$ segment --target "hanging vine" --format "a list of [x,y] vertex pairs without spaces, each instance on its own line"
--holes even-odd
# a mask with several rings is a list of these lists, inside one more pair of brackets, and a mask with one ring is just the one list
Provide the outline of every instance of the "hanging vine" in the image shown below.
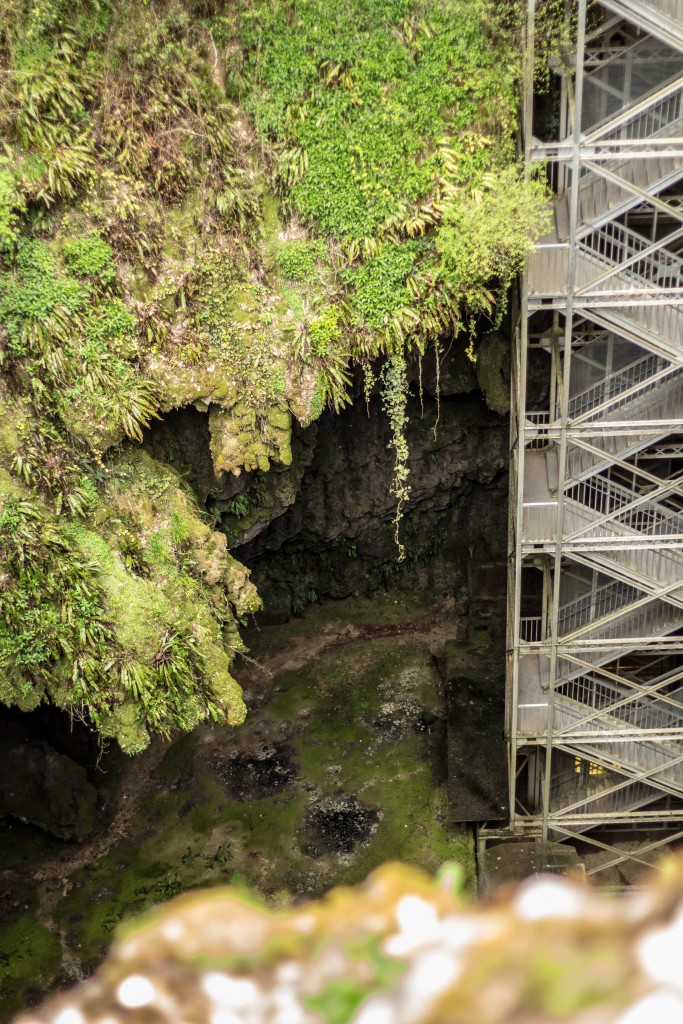
[[374,388],[377,382],[377,378],[370,363],[364,363],[362,367],[363,373],[363,392],[367,415],[370,416],[370,399]]
[[435,355],[435,364],[436,380],[435,384],[437,409],[436,413],[436,417],[433,429],[433,437],[436,442],[438,424],[440,420],[440,413],[441,409],[440,402],[440,393],[441,385],[440,381],[441,375],[441,366],[440,362],[441,352],[441,346],[437,339],[434,343]]
[[405,559],[405,548],[400,539],[400,525],[405,504],[409,499],[411,489],[407,481],[409,476],[408,460],[409,452],[405,432],[408,424],[407,409],[408,387],[405,358],[403,352],[398,352],[388,358],[381,371],[380,376],[382,385],[381,392],[382,404],[390,424],[392,435],[387,447],[394,450],[394,463],[391,493],[397,499],[393,521],[395,542],[398,550],[398,561]]

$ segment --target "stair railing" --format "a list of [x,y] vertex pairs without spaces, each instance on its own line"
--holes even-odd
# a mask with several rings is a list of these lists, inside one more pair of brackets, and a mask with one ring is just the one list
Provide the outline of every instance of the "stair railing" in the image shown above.
[[643,595],[638,588],[620,581],[611,581],[588,593],[563,604],[558,610],[558,635],[564,636],[615,611],[623,608],[637,600]]
[[569,419],[576,421],[584,417],[589,418],[588,414],[600,415],[620,409],[624,404],[650,392],[653,388],[683,376],[683,367],[671,366],[670,362],[660,355],[653,353],[649,353],[622,369],[605,377],[600,381],[582,390],[570,398],[568,406]]
[[632,105],[595,127],[583,137],[582,144],[587,145],[597,141],[606,142],[627,139],[645,139],[671,133],[683,116],[683,77],[678,77],[657,92]]
[[629,284],[641,285],[639,290],[662,291],[668,289],[678,290],[683,289],[683,259],[662,246],[683,237],[683,228],[677,229],[660,242],[652,242],[623,225],[616,222],[611,222],[584,235],[576,246],[587,258],[609,264],[609,268],[578,290],[576,294],[584,294],[593,290],[596,285],[618,274],[623,276]]
[[[565,495],[568,499],[589,508],[599,515],[599,521],[584,526],[567,539],[574,539],[579,536],[591,536],[596,529],[603,529],[609,524],[615,523],[619,526],[640,534],[668,536],[683,535],[683,514],[667,508],[647,495],[641,495],[620,484],[600,476],[594,476],[572,484]],[[673,491],[677,488],[675,482],[662,482],[671,484],[666,490]]]

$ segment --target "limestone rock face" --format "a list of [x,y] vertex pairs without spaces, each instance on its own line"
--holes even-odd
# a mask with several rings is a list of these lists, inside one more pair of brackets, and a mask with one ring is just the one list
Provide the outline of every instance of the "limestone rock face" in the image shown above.
[[[385,583],[385,575],[397,572],[393,521],[396,500],[392,492],[393,457],[388,446],[392,437],[380,400],[373,396],[368,413],[361,400],[339,414],[324,413],[316,425],[314,445],[293,503],[264,526],[235,538],[235,553],[250,569],[268,615],[287,615],[290,609],[306,603],[307,595],[336,599],[369,592]],[[407,435],[411,491],[400,530],[411,569],[411,586],[440,591],[451,586],[475,549],[481,557],[496,558],[505,549],[507,488],[507,423],[486,407],[479,392],[442,398],[439,405],[425,392],[422,405],[417,397],[409,399]],[[439,579],[422,580],[426,565]],[[284,480],[290,472],[278,474]]]
[[359,888],[335,890],[322,901],[271,913],[232,889],[184,895],[125,928],[96,977],[21,1019],[21,1024],[89,1024],[97,1022],[177,1022],[242,1024],[332,1024],[550,1024],[559,1020],[583,1024],[662,1024],[683,1019],[683,986],[679,966],[683,929],[683,864],[669,864],[651,887],[634,898],[598,895],[580,884],[550,876],[536,876],[488,907],[468,907],[455,892],[458,877],[447,867],[438,882],[397,864],[383,867]]
[[239,475],[242,470],[250,471],[259,469],[265,472],[269,469],[271,459],[285,465],[290,465],[292,460],[291,445],[291,414],[287,408],[272,407],[265,415],[260,415],[244,401],[239,401],[230,410],[219,406],[212,406],[209,413],[209,425],[214,466],[217,473],[228,472]]
[[46,742],[26,738],[18,731],[6,726],[0,751],[0,817],[11,816],[39,827],[62,839],[83,839],[92,832],[96,824],[97,791],[88,781],[85,769],[67,756],[59,753]]
[[477,356],[476,373],[479,384],[484,394],[487,406],[500,415],[508,415],[510,408],[510,374],[511,348],[509,339],[499,332],[492,332],[482,338]]

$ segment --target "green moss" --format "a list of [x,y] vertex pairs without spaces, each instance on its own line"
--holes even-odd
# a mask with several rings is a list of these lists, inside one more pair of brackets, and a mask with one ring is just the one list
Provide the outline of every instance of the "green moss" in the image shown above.
[[248,471],[259,470],[266,472],[272,459],[284,465],[291,465],[291,415],[288,409],[270,406],[261,414],[244,401],[236,402],[230,409],[212,407],[209,419],[213,462],[217,472],[230,472],[238,474],[244,469]]
[[282,224],[279,213],[279,206],[277,197],[271,194],[267,194],[262,197],[261,204],[263,231],[266,243],[270,248],[274,248],[279,238],[282,228]]
[[46,991],[53,982],[61,963],[61,949],[58,937],[36,921],[34,913],[26,913],[7,924],[0,924],[3,955],[2,978],[0,985],[0,996],[3,1015],[11,1016],[26,1009],[26,997],[29,992]]
[[[225,538],[206,525],[175,475],[140,451],[120,454],[90,522],[59,525],[39,503],[8,497],[0,514],[0,543],[13,585],[4,589],[0,635],[0,660],[4,669],[2,699],[28,709],[47,696],[60,706],[84,705],[101,734],[115,736],[124,750],[134,754],[145,747],[152,732],[168,733],[172,728],[190,729],[206,716],[238,725],[246,714],[240,690],[229,671],[239,639],[231,635],[231,647],[224,646],[233,615],[255,610],[261,605],[246,570],[227,555]],[[8,493],[18,490],[8,477]]]
[[[469,838],[444,826],[445,787],[440,775],[441,754],[434,736],[443,712],[440,684],[426,647],[410,639],[390,636],[343,644],[316,658],[304,668],[267,678],[256,675],[255,701],[259,709],[239,731],[208,724],[170,744],[154,773],[146,795],[128,825],[128,836],[87,866],[70,874],[71,890],[56,895],[51,913],[55,928],[67,931],[70,948],[88,974],[99,961],[116,928],[133,913],[185,890],[234,882],[250,886],[275,906],[360,879],[385,860],[398,858],[434,871],[446,860],[458,861],[471,882],[474,856]],[[423,611],[411,595],[397,600],[344,602],[341,606],[313,606],[289,627],[270,627],[254,634],[262,643],[255,655],[277,654],[285,642],[306,645],[325,628],[345,622],[401,625]],[[350,799],[377,813],[376,830],[342,851],[322,845],[311,827],[311,812],[339,799]],[[259,753],[276,745],[291,775],[273,791],[248,789],[253,776],[239,759],[250,755],[259,766]],[[28,858],[39,861],[51,854],[51,846],[41,838]],[[128,790],[124,771],[119,798]],[[235,795],[246,781],[242,800]]]
[[199,741],[196,734],[189,734],[177,740],[171,745],[161,761],[157,766],[154,772],[155,778],[168,779],[192,778],[194,756],[197,750]]

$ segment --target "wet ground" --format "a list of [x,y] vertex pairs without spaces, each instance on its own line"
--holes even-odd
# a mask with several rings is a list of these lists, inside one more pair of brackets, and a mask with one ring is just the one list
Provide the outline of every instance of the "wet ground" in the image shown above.
[[132,913],[189,888],[226,883],[251,886],[272,904],[283,905],[317,895],[337,884],[356,882],[385,860],[400,859],[432,871],[447,859],[459,859],[473,876],[472,846],[465,832],[447,826],[445,698],[439,669],[444,640],[458,637],[459,618],[450,606],[428,607],[403,594],[380,600],[361,599],[312,607],[290,623],[249,632],[251,653],[238,670],[251,714],[239,730],[204,726],[172,743],[157,742],[141,758],[129,760],[110,752],[101,762],[102,793],[109,803],[110,821],[94,838],[78,845],[57,840],[9,819],[0,830],[0,1018],[38,1000],[46,990],[68,984],[93,971],[119,922]]

